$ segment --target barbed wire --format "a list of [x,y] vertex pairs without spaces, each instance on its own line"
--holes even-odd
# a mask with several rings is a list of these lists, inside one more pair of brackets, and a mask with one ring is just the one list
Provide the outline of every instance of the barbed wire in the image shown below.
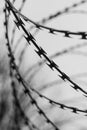
[[[72,10],[74,8],[75,8],[81,5],[86,3],[87,1],[85,0],[81,0],[80,2],[72,4],[71,6],[67,7],[66,7],[62,10],[55,13],[51,15],[46,18],[44,18],[38,22],[36,23],[40,24],[38,23],[45,24],[51,20],[60,16],[66,13],[69,13],[71,9]],[[31,25],[30,30],[36,27],[34,26],[32,26]]]
[[[86,2],[87,2],[87,1],[85,1],[82,0],[78,3],[74,3],[72,6],[64,8],[63,11],[59,11],[56,13],[47,17],[48,18],[44,18],[38,22],[37,23],[45,24],[56,17],[58,17],[64,14],[65,13],[74,13],[79,12],[77,13],[82,13],[83,11],[78,11],[80,12],[76,11],[72,11],[71,9],[75,8],[80,5],[85,3]],[[23,36],[23,35],[18,39],[17,44],[17,46],[19,42],[20,44],[21,39],[22,41]],[[36,27],[34,26],[30,26],[29,30],[31,30]],[[38,30],[37,28],[36,32],[40,31]],[[86,12],[84,12],[84,13],[85,13]],[[35,32],[35,34],[36,34],[36,33]]]
[[[81,5],[86,3],[87,1],[85,0],[81,0],[80,2],[72,4],[71,6],[67,7],[66,7],[62,10],[55,13],[51,15],[46,18],[44,18],[38,22],[36,23],[41,24],[45,24],[50,21],[56,18],[58,18],[58,17],[70,12],[71,13],[72,13],[72,9],[77,7]],[[35,29],[35,26],[31,26],[30,29],[31,31],[34,27]],[[73,11],[73,13],[74,13],[74,12]],[[37,29],[37,31],[38,31],[38,30]]]
[[[13,44],[15,36],[16,28],[14,25],[12,32],[11,43],[12,44]],[[19,9],[18,8],[19,12],[21,12],[25,4],[26,0],[22,0],[22,2]]]
[[[32,97],[31,92],[27,87],[26,83],[22,78],[17,68],[17,64],[16,66],[15,62],[13,62],[13,67],[15,71],[16,69],[16,77],[18,81],[18,82],[22,84],[24,88],[24,93],[28,95],[29,96],[31,100],[31,104],[36,106],[36,107],[38,110],[39,115],[43,115],[43,116],[46,120],[46,122],[51,124],[55,129],[55,130],[59,130],[59,128],[57,128],[57,126],[48,118],[44,112],[39,106],[36,100]],[[13,56],[12,53],[11,55]]]
[[6,0],[6,2],[7,2],[9,7],[8,8],[9,11],[13,11],[12,12],[14,16],[17,21],[15,21],[15,23],[19,30],[19,27],[21,27],[23,31],[26,35],[25,37],[24,35],[24,37],[29,45],[31,45],[31,43],[34,45],[37,50],[34,51],[38,54],[38,55],[41,59],[42,57],[42,56],[46,59],[48,63],[46,63],[50,69],[54,71],[54,69],[58,72],[60,72],[58,73],[62,75],[57,75],[64,81],[68,80],[67,81],[72,85],[70,85],[73,89],[77,91],[78,90],[82,92],[85,97],[87,94],[87,92],[80,87],[80,86],[70,79],[70,77],[61,70],[60,71],[59,66],[52,60],[48,58],[50,57],[48,57],[46,52],[44,51],[42,47],[38,46],[35,39],[29,31],[28,33],[24,26],[24,24],[21,18],[18,17],[12,7],[9,1],[10,0]]
[[[19,73],[16,65],[14,61],[15,59],[12,53],[11,48],[9,42],[7,45],[9,53],[10,53],[9,57],[10,57],[12,62],[10,63],[12,63],[11,66],[12,69],[16,70],[16,77],[19,82],[21,82],[22,86],[23,84],[25,94],[27,94],[31,100],[31,104],[36,106],[36,107],[38,110],[39,115],[43,115],[43,116],[46,120],[46,122],[51,124],[55,129],[55,130],[59,130],[59,129],[48,117],[47,115],[46,117],[46,114],[44,112],[39,106],[37,102],[33,97],[31,94],[31,91],[28,91],[27,87],[26,87],[25,83],[22,79]],[[6,33],[6,35],[7,35],[7,34]]]
[[[26,22],[29,22],[32,23],[33,25],[35,25],[36,28],[40,29],[41,31],[43,28],[44,30],[48,30],[48,32],[55,35],[55,34],[61,33],[64,34],[64,37],[73,38],[72,36],[80,36],[81,38],[80,39],[84,39],[84,40],[87,39],[87,32],[84,31],[83,33],[82,31],[79,31],[80,32],[68,31],[68,30],[59,30],[59,29],[54,29],[54,28],[51,28],[46,26],[44,26],[37,23],[26,17],[26,16],[25,16],[16,9],[10,2],[11,5],[10,8],[12,8],[15,13],[17,13],[19,16],[21,16]],[[19,25],[16,25],[19,26]],[[19,24],[17,23],[17,24]],[[22,21],[23,22],[23,21]]]
[[[23,75],[24,79],[28,80],[26,81],[28,82],[32,82],[33,79],[38,72],[39,74],[39,72],[46,62],[46,60],[41,60],[43,61],[39,61],[27,69]],[[78,55],[86,56],[87,55],[83,53],[79,54],[81,53],[77,51],[74,52],[74,50],[79,48],[84,47],[87,45],[87,43],[82,43],[84,44],[78,44],[74,46],[72,46],[59,52],[57,52],[49,56],[49,57],[51,60],[63,55],[69,53],[73,54]]]
[[[30,87],[30,86],[29,84],[29,90],[28,88],[27,89],[28,84],[24,81],[17,69],[17,67],[15,63],[14,64],[15,69],[17,73],[18,78],[17,76],[18,81],[22,83],[23,85],[24,83],[25,88],[25,92],[24,90],[25,94],[27,94],[31,96],[32,98],[31,94],[29,93],[31,93],[30,89],[34,92],[37,93],[40,98],[43,98],[47,100],[47,102],[48,100],[50,104],[54,104],[60,106],[61,109],[65,109],[66,108],[70,110],[72,110],[72,112],[77,114],[79,112],[83,113],[87,113],[87,110],[82,110],[75,107],[71,107],[58,102],[54,101],[47,97],[41,94],[36,90],[35,89]],[[34,102],[31,102],[36,104],[35,99],[34,101],[34,97],[32,101]],[[43,113],[41,110],[41,115]]]
[[59,11],[51,15],[46,18],[43,18],[40,23],[45,23],[55,18],[56,18],[61,15],[65,13],[67,13],[74,8],[75,8],[81,5],[86,3],[87,1],[85,0],[81,0],[80,2],[72,4],[71,6],[67,7],[66,7],[61,11]]
[[[11,85],[13,97],[13,101],[12,104],[14,108],[14,120],[13,118],[14,122],[14,127],[17,127],[15,128],[20,129],[20,127],[19,122],[17,117],[17,121],[16,118],[17,114],[18,116],[17,109],[19,109],[18,105],[16,104],[18,104],[17,95],[15,93],[15,87],[13,79],[13,74],[14,72],[11,67],[11,61],[10,59],[9,66],[10,72],[9,73],[11,74],[9,74],[11,81]],[[9,15],[7,15],[6,6],[7,6],[5,2],[4,14],[5,12],[5,23],[4,23],[6,30],[5,35],[5,39],[6,37],[7,42],[9,42],[8,33],[8,25]],[[8,44],[8,43],[7,43],[7,44]]]
[[[80,1],[80,2],[72,4],[71,6],[67,7],[66,7],[62,10],[55,13],[45,18],[44,18],[38,22],[37,23],[45,25],[43,24],[45,24],[53,19],[63,15],[63,14],[70,13],[84,13],[86,12],[78,11],[73,11],[72,9],[77,7],[81,5],[86,3],[87,1],[83,0]],[[23,35],[21,35],[17,41],[15,46],[14,51],[15,52],[17,48],[23,37]],[[22,53],[23,51],[22,56],[20,54],[20,60],[21,58],[20,65],[21,63],[23,54],[24,54],[27,47],[25,46],[24,52],[23,50]],[[40,30],[38,29],[36,29],[33,35],[35,36]],[[30,31],[36,27],[34,26],[29,26],[31,27],[27,30]]]
[[[17,76],[17,78],[20,83],[21,81],[23,85],[24,83],[25,89],[25,93],[30,95],[31,96],[30,92],[31,94],[30,89],[29,91],[30,88],[33,92],[37,93],[40,98],[43,98],[47,100],[47,102],[48,100],[50,104],[54,104],[60,106],[61,109],[66,109],[64,108],[71,110],[72,110],[72,112],[77,114],[79,112],[83,113],[87,113],[87,110],[82,110],[75,107],[71,107],[58,102],[54,101],[47,97],[41,94],[36,90],[35,89],[30,87],[30,85],[29,85],[29,90],[28,87],[27,88],[28,85],[23,79],[18,71],[16,67],[17,67],[15,63],[14,62],[14,66],[16,70],[18,78]],[[32,100],[33,102],[31,103],[33,103],[37,104],[36,103],[34,99]],[[42,111],[41,110],[41,112],[42,112]]]
[[[51,60],[55,58],[63,55],[73,51],[79,48],[87,46],[87,43],[86,42],[82,44],[78,44],[74,46],[72,46],[68,48],[61,50],[63,51],[57,52],[48,57],[51,59]],[[28,68],[24,75],[24,77],[28,77],[27,76],[35,67],[35,70],[38,66],[39,68],[42,67],[46,62],[46,60],[41,60],[43,61],[39,61],[35,64],[31,66],[33,67],[29,67],[29,70]],[[34,74],[35,74],[35,73],[34,72]]]
[[[24,80],[19,72],[18,71],[19,79],[18,79],[20,82],[24,82],[25,83],[27,90],[26,89],[25,93],[29,93],[30,91],[28,90],[30,89],[37,94],[40,98],[43,98],[47,100],[48,102],[49,100],[49,103],[53,105],[54,104],[60,106],[61,109],[65,109],[66,108],[70,110],[72,110],[72,112],[77,114],[78,112],[85,113],[86,114],[87,112],[87,110],[82,110],[75,107],[68,106],[58,102],[54,101],[51,99],[45,96],[33,88],[29,85],[27,85],[29,84],[25,81]],[[84,115],[86,116],[87,116],[87,115]],[[22,80],[23,81],[21,81],[21,80]],[[27,87],[28,86],[30,87]],[[29,89],[28,89],[28,88],[29,88]]]
[[[46,91],[48,89],[52,88],[52,87],[59,87],[59,85],[62,85],[64,83],[60,79],[59,80],[54,80],[55,81],[47,82],[47,83],[45,83],[44,85],[41,85],[40,87],[39,86],[37,90],[39,92],[42,93],[43,91]],[[84,83],[85,85],[87,85],[87,83],[85,81],[82,81],[80,78],[84,77],[85,78],[87,76],[87,73],[79,73],[75,75],[72,75],[70,77],[76,80],[77,82],[79,78],[79,82],[81,82]],[[26,80],[27,81],[27,83],[31,83],[32,84],[32,81],[29,80],[29,81],[28,80]],[[30,82],[29,82],[30,81]]]
[[[37,101],[33,98],[32,93],[33,92],[35,92],[42,100],[42,98],[47,100],[51,105],[56,105],[60,107],[60,108],[64,110],[68,109],[72,111],[73,113],[78,114],[82,113],[87,114],[87,110],[83,110],[76,107],[68,106],[64,104],[57,102],[45,96],[33,88],[30,87],[30,85],[27,84],[27,83],[22,77],[19,71],[18,72],[18,67],[15,63],[15,60],[13,60],[12,63],[11,67],[16,71],[16,77],[19,82],[24,86],[24,90],[25,94],[26,94],[30,97],[31,101],[31,104],[36,106],[38,110],[39,115],[43,115],[45,118],[47,123],[49,123],[56,129],[54,130],[59,130],[59,129],[48,117],[48,115],[47,117],[44,111],[43,113],[43,111],[39,106]],[[16,20],[15,22],[17,27],[20,28],[20,26],[26,35],[24,36],[26,40],[29,44],[30,46],[31,44],[31,43],[35,46],[37,50],[34,51],[40,56],[41,59],[43,55],[44,58],[46,59],[43,61],[48,61],[48,63],[46,63],[52,70],[56,69],[61,75],[57,75],[62,79],[65,81],[67,80],[68,81],[73,85],[69,85],[76,90],[79,90],[84,93],[86,97],[87,93],[85,90],[84,90],[78,85],[71,80],[70,77],[60,70],[58,65],[52,60],[49,58],[48,58],[47,54],[43,49],[42,47],[38,46],[35,39],[30,32],[28,33],[24,26],[22,19],[15,14],[14,10],[12,10],[12,7],[7,7],[11,9],[8,11],[12,11],[13,15],[15,16]],[[11,51],[9,58],[10,57],[11,59],[14,59],[14,57]],[[9,0],[6,0],[7,4]],[[63,53],[67,53],[65,50]],[[28,85],[29,86],[29,90],[28,87]],[[85,116],[87,116],[86,114]],[[35,126],[36,128],[36,125]]]
[[[36,127],[37,126],[33,124],[27,117],[21,107],[19,101],[17,97],[16,90],[15,82],[13,78],[14,78],[14,73],[13,75],[14,71],[14,70],[12,66],[14,59],[14,57],[11,57],[10,60],[10,64],[9,62],[10,66],[10,71],[11,85],[13,92],[14,101],[13,105],[15,102],[15,106],[13,106],[18,108],[21,115],[22,119],[24,119],[25,123],[28,127],[30,130],[30,125],[31,123],[32,127],[38,130],[40,129]],[[8,55],[10,58],[11,54],[11,47],[8,45],[10,45],[9,41],[8,32],[8,20],[7,16],[8,18],[6,11],[6,4],[5,7],[4,11],[5,15],[5,20],[4,25],[6,29],[5,37],[7,41],[7,44],[6,45],[8,49],[9,54]],[[16,125],[19,127],[18,125],[19,125],[17,122],[18,122],[19,121],[15,120],[16,122],[15,123],[17,123]],[[17,119],[19,117],[16,117],[17,115],[14,117]],[[14,111],[16,112],[18,111]],[[16,114],[18,113],[14,113]]]

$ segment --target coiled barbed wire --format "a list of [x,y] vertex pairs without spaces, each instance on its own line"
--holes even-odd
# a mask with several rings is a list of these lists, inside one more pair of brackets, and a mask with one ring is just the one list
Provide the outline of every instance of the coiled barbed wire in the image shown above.
[[[29,120],[27,116],[26,116],[24,111],[23,111],[19,102],[19,98],[18,100],[17,96],[16,92],[17,94],[16,90],[15,86],[16,88],[15,83],[16,82],[12,79],[15,78],[13,74],[14,70],[13,65],[14,57],[11,56],[12,51],[11,53],[11,51],[10,42],[9,44],[8,30],[8,21],[7,16],[8,18],[6,10],[6,4],[5,6],[4,12],[5,14],[5,20],[4,25],[6,28],[6,30],[5,37],[7,41],[6,45],[8,49],[8,54],[9,52],[8,56],[9,58],[11,55],[10,61],[10,72],[11,84],[13,92],[15,106],[13,107],[16,108],[14,107],[18,108],[20,113],[19,119],[21,115],[22,120],[23,118],[24,120],[26,125],[28,126],[29,130],[31,129],[30,126],[30,124],[32,128],[39,130],[38,126],[37,128],[36,126],[33,122]],[[21,128],[17,125],[19,125],[17,120],[14,120],[17,122],[14,122],[18,124],[16,124],[18,128],[19,129]],[[15,116],[15,119],[18,118],[16,114]],[[16,112],[17,112],[17,110],[13,110]]]
[[[77,113],[77,112],[83,112],[83,113],[86,113],[87,112],[87,110],[81,110],[77,108],[71,107],[65,105],[54,101],[39,93],[38,91],[35,90],[35,89],[31,88],[32,91],[33,91],[39,95],[39,97],[47,99],[51,104],[56,104],[56,105],[59,105],[63,110],[65,108],[71,109],[74,113]],[[22,82],[25,82],[18,71],[19,80],[22,80]],[[29,93],[29,90],[27,89],[25,93]],[[14,64],[15,65],[15,64]],[[16,66],[15,67],[16,67]],[[17,70],[16,70],[17,71]],[[21,82],[21,81],[20,81]]]
[[[28,90],[26,86],[24,81],[22,79],[19,73],[16,65],[14,61],[15,59],[12,53],[11,48],[9,43],[9,41],[7,45],[8,49],[9,53],[10,53],[9,57],[10,57],[12,61],[11,68],[15,70],[16,70],[16,77],[19,82],[21,82],[21,84],[22,84],[24,88],[24,92],[28,95],[31,100],[31,104],[34,104],[38,110],[38,112],[40,115],[44,115],[43,116],[46,120],[46,122],[51,124],[55,129],[55,130],[59,130],[59,128],[48,118],[44,112],[39,106],[37,102],[33,97],[31,93],[31,91],[26,91]],[[6,35],[7,35],[7,34],[6,33]]]
[[38,46],[38,44],[37,44],[35,39],[29,31],[28,33],[24,26],[24,24],[21,18],[17,16],[12,6],[11,5],[10,1],[8,0],[5,1],[7,2],[9,7],[8,8],[9,11],[13,11],[12,12],[16,20],[15,23],[19,30],[19,27],[21,27],[23,31],[26,35],[25,37],[24,35],[24,37],[29,45],[31,45],[31,43],[34,45],[37,50],[34,51],[40,56],[38,57],[42,58],[42,56],[45,58],[48,63],[46,63],[49,67],[51,70],[55,70],[54,69],[62,75],[58,75],[63,81],[67,81],[66,80],[72,85],[70,85],[73,89],[77,91],[77,90],[81,91],[84,95],[85,97],[87,94],[87,92],[84,90],[77,84],[71,80],[69,76],[64,73],[64,72],[59,69],[59,66],[52,60],[48,58],[50,57],[48,57],[46,52],[44,51],[42,47]]
[[[81,0],[80,2],[72,4],[71,6],[67,7],[66,7],[62,10],[61,11],[57,11],[57,12],[51,15],[46,18],[44,18],[38,22],[36,23],[40,24],[44,24],[43,25],[52,20],[56,18],[60,18],[58,17],[64,15],[62,14],[70,13],[74,13],[78,12],[79,13],[83,13],[80,11],[75,11],[71,10],[77,7],[80,6],[81,6],[81,5],[86,3],[87,1],[85,0]],[[17,48],[23,37],[23,35],[21,35],[17,41],[15,46],[14,51],[15,52]],[[20,55],[20,59],[22,60],[22,56],[23,56],[27,47],[25,44],[25,47],[21,53],[23,55]],[[30,31],[36,27],[33,25],[29,27],[31,28],[28,29],[28,31]],[[34,33],[34,36],[41,30],[37,29],[36,29]],[[21,65],[21,60],[20,63]],[[13,37],[12,39],[14,39]],[[14,38],[14,35],[13,36]]]
[[[54,104],[59,106],[61,109],[65,109],[65,108],[70,110],[74,113],[76,114],[79,113],[85,113],[86,115],[87,111],[87,110],[82,110],[75,107],[68,106],[64,104],[57,102],[56,102],[49,98],[43,95],[36,90],[32,88],[25,82],[18,70],[18,68],[16,64],[14,63],[16,62],[12,62],[12,66],[11,66],[15,71],[16,69],[16,77],[19,82],[23,84],[21,85],[25,84],[25,92],[24,90],[25,94],[29,95],[29,96],[31,99],[31,104],[35,105],[36,106],[37,106],[39,114],[44,115],[45,118],[48,123],[51,122],[49,123],[51,124],[52,123],[54,124],[52,124],[55,129],[58,130],[58,129],[55,125],[54,123],[49,121],[48,119],[47,121],[48,116],[46,119],[45,115],[47,114],[43,113],[44,112],[40,109],[38,108],[40,108],[38,104],[32,96],[32,92],[34,92],[41,98],[42,98],[46,99],[49,103],[54,105]],[[43,48],[39,47],[38,50],[35,50],[36,54],[37,52],[38,54],[42,59],[42,55],[43,56],[47,55],[44,50],[41,49]],[[36,42],[32,35],[29,36],[28,34],[27,37],[25,35],[26,40],[30,43],[30,46],[33,40]],[[51,60],[48,62],[51,64],[46,64],[52,69],[56,68],[55,67],[54,65],[55,65],[53,61]],[[19,19],[20,21],[20,18],[16,19],[16,20],[15,22],[18,28],[20,28],[22,24],[24,26],[22,22],[20,25],[19,21],[16,21]],[[60,76],[63,80],[67,80],[65,79],[68,78],[66,74],[62,73],[63,74],[65,74],[61,76],[60,74]],[[76,86],[78,84],[73,84],[75,85],[74,89],[78,90],[76,89],[78,89],[82,91],[84,93],[82,89],[78,86]],[[8,56],[11,58],[14,57],[12,53],[11,56],[12,57]],[[28,88],[27,90],[28,86],[30,87],[29,91]],[[59,72],[63,72],[61,71],[59,70]],[[44,51],[45,52],[40,52],[43,51]],[[45,59],[44,61],[46,61]],[[52,64],[53,62],[53,66]],[[56,67],[58,67],[57,65]]]
[[[46,30],[50,33],[54,34],[54,35],[59,33],[63,33],[64,35],[64,37],[73,38],[72,36],[77,35],[75,36],[80,36],[81,38],[79,39],[85,39],[83,40],[87,39],[87,32],[83,32],[79,31],[81,32],[76,32],[65,30],[60,30],[52,28],[45,26],[39,24],[33,21],[22,14],[10,3],[10,6],[8,10],[10,10],[10,8],[12,8],[14,12],[18,14],[20,16],[27,22],[29,22],[33,24],[34,26],[35,24],[35,27],[41,30],[42,29]],[[17,24],[18,27],[19,25],[19,23],[15,23]],[[23,20],[22,23],[23,25]],[[20,20],[20,22],[21,22],[21,21]]]

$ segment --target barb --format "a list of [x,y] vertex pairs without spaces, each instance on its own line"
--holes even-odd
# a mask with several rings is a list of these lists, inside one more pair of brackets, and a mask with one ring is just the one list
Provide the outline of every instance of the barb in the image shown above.
[[[16,26],[14,26],[12,32],[11,44],[13,44],[15,36],[16,28]],[[18,11],[21,12],[25,4],[26,0],[22,0],[21,6],[20,7]]]
[[[37,23],[33,21],[22,14],[17,9],[15,9],[15,7],[10,2],[9,0],[6,0],[10,4],[10,8],[8,10],[13,10],[14,13],[16,14],[16,13],[21,16],[26,22],[29,22],[36,26],[35,27],[41,30],[41,29],[44,29],[47,30],[50,33],[55,35],[55,34],[59,34],[60,33],[64,34],[64,37],[73,38],[72,36],[80,36],[81,37],[81,39],[84,39],[85,40],[87,39],[87,32],[73,32],[73,31],[68,31],[68,30],[59,30],[59,29],[50,28],[50,27],[44,26]],[[16,23],[18,25],[18,23]],[[11,9],[10,9],[11,8]]]
[[11,4],[10,4],[9,0],[6,0],[9,6],[10,10],[10,12],[11,10],[14,16],[17,21],[17,26],[18,28],[21,27],[23,31],[26,35],[25,38],[28,44],[31,45],[31,43],[34,45],[37,50],[34,51],[38,54],[38,55],[41,59],[43,55],[44,59],[45,58],[48,63],[46,63],[51,70],[55,70],[54,69],[58,72],[59,72],[60,75],[58,75],[63,81],[67,81],[72,85],[70,85],[75,91],[79,91],[78,90],[82,92],[84,96],[87,96],[87,92],[80,87],[80,86],[70,79],[70,77],[61,70],[60,71],[59,66],[52,60],[48,58],[50,57],[48,57],[46,52],[44,51],[42,47],[38,46],[35,39],[31,34],[30,32],[28,33],[24,26],[22,19],[17,16],[15,12],[12,8]]

